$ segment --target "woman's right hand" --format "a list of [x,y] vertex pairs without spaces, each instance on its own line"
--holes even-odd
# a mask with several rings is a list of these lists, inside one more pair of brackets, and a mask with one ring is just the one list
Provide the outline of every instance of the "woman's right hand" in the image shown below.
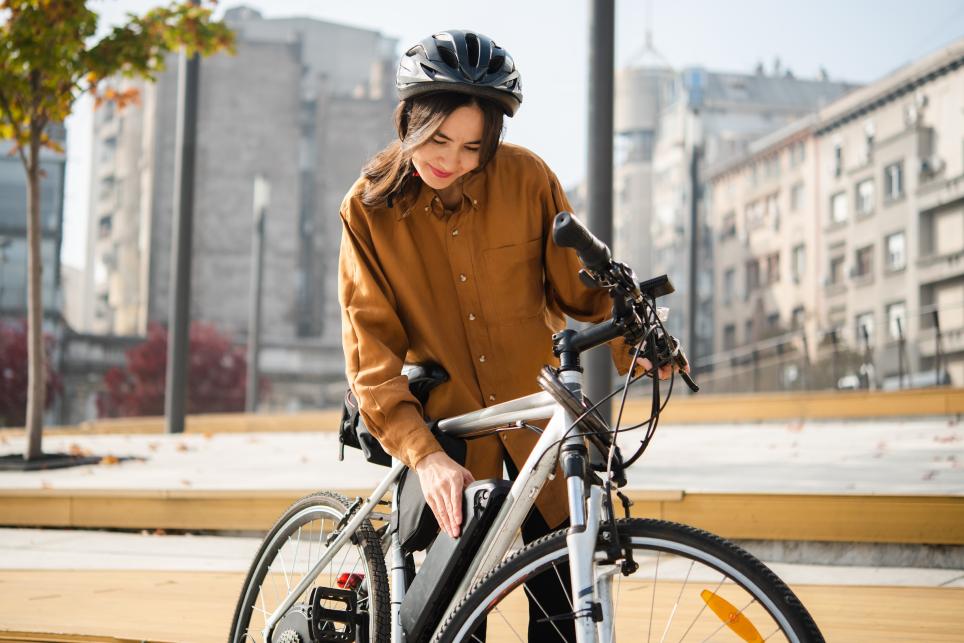
[[443,450],[424,457],[416,465],[416,470],[423,493],[441,528],[454,539],[459,536],[462,519],[462,497],[464,487],[474,481],[472,474],[453,460]]

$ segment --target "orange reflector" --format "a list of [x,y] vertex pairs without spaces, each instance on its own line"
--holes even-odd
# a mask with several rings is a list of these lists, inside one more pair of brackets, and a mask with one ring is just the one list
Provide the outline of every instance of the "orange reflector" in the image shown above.
[[707,605],[718,617],[721,621],[742,639],[749,643],[763,643],[764,640],[758,631],[746,616],[726,600],[709,590],[702,590],[701,596]]

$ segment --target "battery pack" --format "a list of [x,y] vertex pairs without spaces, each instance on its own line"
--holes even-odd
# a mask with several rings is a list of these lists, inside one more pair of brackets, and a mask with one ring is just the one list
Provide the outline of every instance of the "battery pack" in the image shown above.
[[414,643],[428,640],[462,579],[509,493],[511,482],[503,480],[492,479],[473,482],[465,489],[463,495],[463,518],[459,538],[454,539],[442,531],[428,550],[423,564],[407,591],[400,608],[400,619],[407,643]]

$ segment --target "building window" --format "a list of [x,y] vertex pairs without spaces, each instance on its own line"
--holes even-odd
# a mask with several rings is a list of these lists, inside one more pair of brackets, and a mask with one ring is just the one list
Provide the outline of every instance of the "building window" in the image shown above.
[[873,244],[856,250],[854,269],[854,276],[859,278],[872,275],[873,269]]
[[735,291],[735,268],[727,268],[724,273],[723,294],[723,302],[726,306],[731,303],[734,297]]
[[905,239],[905,233],[902,231],[890,235],[885,238],[885,243],[887,256],[886,263],[886,267],[888,271],[896,271],[905,268],[906,264]]
[[751,259],[746,262],[746,296],[748,297],[755,290],[759,288],[760,284],[760,267],[757,259]]
[[767,316],[767,328],[770,333],[774,332],[778,330],[780,325],[780,317],[779,313],[772,313]]
[[874,346],[874,316],[872,312],[868,312],[856,316],[855,322],[856,334],[856,345],[863,347]]
[[766,283],[769,285],[779,283],[780,279],[780,256],[779,252],[769,254],[766,258]]
[[793,309],[791,317],[791,326],[793,330],[797,330],[802,329],[805,321],[805,308],[802,306],[798,306]]
[[765,216],[772,226],[774,230],[779,230],[780,221],[779,200],[779,193],[774,193],[765,198]]
[[790,211],[796,212],[802,209],[804,196],[804,185],[801,181],[792,186],[790,194]]
[[841,143],[834,144],[833,155],[833,177],[840,177],[843,172],[843,151]]
[[800,165],[805,160],[805,145],[803,141],[801,141],[790,145],[789,150],[790,167],[794,168]]
[[904,301],[889,304],[886,307],[886,315],[888,326],[888,337],[892,340],[898,340],[902,334],[906,336],[906,306]]
[[791,268],[793,281],[799,284],[805,271],[805,245],[799,244],[792,249],[792,261]]
[[844,271],[845,257],[842,255],[830,258],[828,280],[828,284],[833,285],[842,283],[844,276]]
[[734,324],[728,324],[724,326],[723,339],[723,349],[727,351],[732,350],[736,347],[736,328]]
[[105,215],[100,218],[98,222],[98,238],[102,239],[107,238],[111,235],[112,227],[112,215]]
[[745,320],[744,328],[745,326],[745,342],[748,344],[754,342],[754,328],[753,319]]
[[831,223],[838,224],[846,222],[848,217],[846,192],[838,192],[832,196],[830,205],[831,209]]
[[903,196],[904,189],[903,182],[902,162],[896,162],[885,167],[884,172],[884,181],[885,199],[892,200],[898,199]]
[[721,239],[728,239],[736,236],[736,216],[735,212],[731,211],[723,215],[721,233]]
[[107,176],[101,179],[99,189],[99,198],[102,200],[106,199],[112,196],[114,192],[115,180],[113,176]]
[[875,188],[873,179],[866,179],[857,183],[856,190],[856,213],[859,215],[868,215],[872,213],[874,209]]
[[863,164],[868,164],[872,161],[873,157],[875,141],[875,126],[873,121],[868,120],[864,124],[864,142],[861,160]]
[[756,228],[762,225],[764,221],[764,203],[760,199],[749,204],[745,208],[745,227],[748,231]]

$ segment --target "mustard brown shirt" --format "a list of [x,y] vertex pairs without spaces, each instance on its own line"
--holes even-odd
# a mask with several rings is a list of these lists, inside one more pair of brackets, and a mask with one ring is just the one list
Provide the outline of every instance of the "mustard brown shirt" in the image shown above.
[[[347,379],[358,400],[363,420],[387,452],[411,467],[440,447],[422,417],[440,419],[475,410],[539,391],[535,379],[542,365],[558,363],[552,352],[551,334],[565,327],[564,314],[582,321],[600,322],[611,315],[611,299],[604,290],[587,288],[578,278],[579,262],[574,251],[556,246],[551,239],[552,220],[558,212],[571,209],[557,178],[540,158],[522,147],[503,143],[486,166],[464,177],[462,206],[447,214],[435,192],[423,183],[413,199],[370,207],[361,203],[364,176],[353,186],[340,207],[343,226],[339,263],[339,287]],[[502,446],[520,468],[539,436],[523,429],[469,441],[466,466],[477,479],[502,476]],[[451,378],[433,391],[424,410],[410,393],[406,376],[401,375],[402,364],[435,361],[444,367]],[[537,503],[550,526],[566,517],[564,486],[558,475]],[[611,345],[617,368],[624,373],[632,361],[621,339]]]

